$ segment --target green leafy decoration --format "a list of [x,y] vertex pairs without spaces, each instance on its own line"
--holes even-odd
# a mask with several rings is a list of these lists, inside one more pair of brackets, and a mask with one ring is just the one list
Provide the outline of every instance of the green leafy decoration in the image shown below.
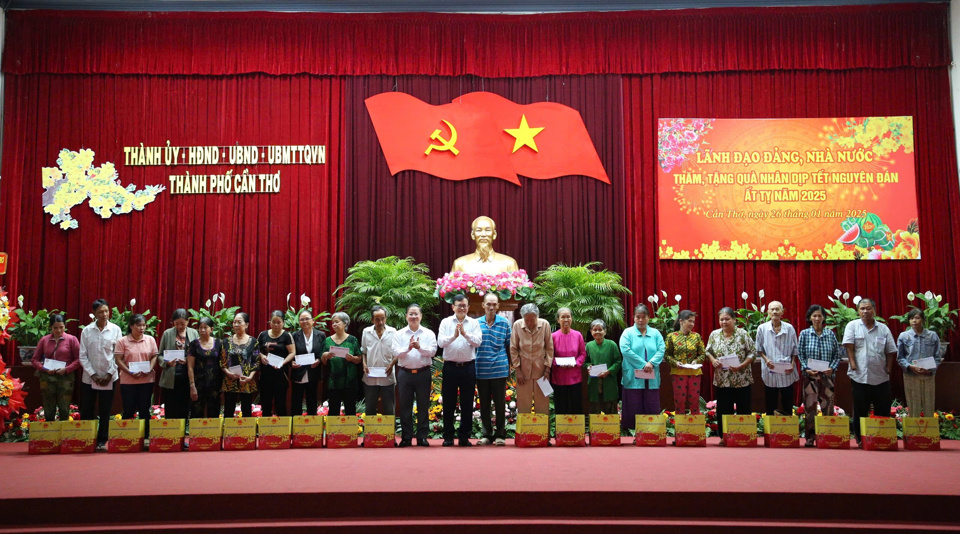
[[555,264],[540,272],[534,281],[536,293],[533,299],[540,309],[542,318],[554,319],[558,310],[563,307],[570,308],[572,313],[572,328],[579,331],[587,338],[590,323],[595,319],[600,318],[604,320],[609,328],[625,326],[624,311],[621,295],[633,294],[622,283],[622,278],[618,273],[604,269],[595,271],[598,261],[576,266],[568,266],[561,263]]
[[423,324],[428,327],[429,317],[435,317],[434,307],[438,303],[435,296],[436,282],[428,276],[429,268],[424,264],[419,264],[411,257],[401,259],[396,256],[390,256],[382,259],[360,261],[348,269],[348,276],[335,292],[341,294],[336,302],[337,309],[344,311],[358,324],[372,324],[371,307],[378,304],[387,309],[387,324],[399,329],[406,325],[405,315],[407,306],[416,303],[420,305],[423,316]]

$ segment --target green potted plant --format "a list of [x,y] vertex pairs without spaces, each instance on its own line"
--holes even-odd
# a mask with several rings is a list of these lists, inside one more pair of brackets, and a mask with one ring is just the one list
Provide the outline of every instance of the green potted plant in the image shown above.
[[[129,321],[131,317],[137,313],[132,309],[136,303],[136,299],[131,299],[130,304],[131,309],[126,309],[121,311],[116,307],[111,308],[111,316],[109,320],[120,328],[122,333],[129,333]],[[151,311],[149,309],[139,313],[144,316],[146,325],[145,334],[155,338],[157,334],[156,330],[159,323],[159,318],[151,315]]]
[[647,302],[651,305],[649,325],[660,332],[664,338],[673,331],[679,314],[680,308],[679,302],[683,299],[678,293],[674,298],[676,304],[671,305],[666,303],[668,295],[665,290],[661,290],[664,299],[664,303],[659,303],[660,297],[655,293],[647,297]]
[[[296,309],[288,303],[292,294],[288,292],[287,299],[287,308],[284,313],[284,325],[285,329],[291,332],[295,332],[300,329],[299,320],[300,314],[306,311],[312,315],[311,299],[305,293],[300,296],[300,308]],[[331,313],[325,311],[313,316],[316,328],[323,330],[325,325],[329,321]]]
[[[923,311],[925,328],[932,330],[938,335],[941,341],[940,352],[941,356],[945,353],[949,343],[946,339],[952,331],[956,329],[956,318],[959,312],[955,309],[951,310],[948,302],[941,305],[943,299],[942,295],[927,291],[923,293],[908,292],[907,299],[912,303],[919,298],[922,303],[922,309],[915,305],[911,305],[912,308],[918,308]],[[910,328],[907,312],[902,315],[892,315],[889,319],[899,321],[906,328]]]
[[[226,307],[224,300],[226,296],[222,293],[215,293],[211,298],[206,301],[205,306],[198,309],[187,309],[191,324],[196,326],[201,318],[208,317],[214,322],[214,326],[212,336],[219,339],[223,338],[231,332],[232,326],[232,322],[236,313],[240,310],[240,306]],[[220,304],[219,310],[217,307],[218,300]]]
[[624,327],[624,310],[621,295],[633,293],[623,285],[620,274],[605,269],[595,270],[600,262],[592,262],[575,266],[570,266],[560,263],[552,265],[538,274],[534,282],[536,292],[532,299],[541,310],[541,316],[553,322],[559,309],[563,307],[571,308],[572,316],[572,328],[579,331],[587,338],[590,323],[595,319],[600,318],[604,320],[609,328]]
[[[835,289],[834,296],[828,296],[828,300],[834,305],[826,310],[826,315],[825,322],[826,328],[833,330],[839,342],[842,342],[847,323],[860,318],[856,308],[861,299],[859,295],[853,297],[851,306],[847,304],[848,300],[850,296],[848,292],[842,292],[838,289]],[[881,317],[877,315],[876,320],[883,323],[887,322]],[[845,352],[842,357],[846,359]]]
[[[19,296],[17,301],[20,307],[10,312],[17,315],[16,322],[12,323],[9,328],[10,336],[16,341],[22,363],[27,364],[31,361],[37,344],[42,337],[49,333],[49,322],[50,316],[55,314],[66,315],[57,309],[51,310],[42,309],[34,311],[23,309],[23,297]],[[75,319],[66,319],[67,323],[75,321]]]
[[422,306],[423,322],[426,326],[429,316],[435,316],[434,306],[438,303],[435,295],[436,281],[428,276],[429,270],[425,264],[419,264],[411,257],[401,259],[396,256],[391,256],[380,259],[360,261],[348,269],[348,276],[335,292],[341,294],[336,302],[337,309],[346,312],[356,324],[372,324],[371,307],[377,303],[387,309],[387,324],[399,329],[406,326],[406,309],[409,304],[416,303]]

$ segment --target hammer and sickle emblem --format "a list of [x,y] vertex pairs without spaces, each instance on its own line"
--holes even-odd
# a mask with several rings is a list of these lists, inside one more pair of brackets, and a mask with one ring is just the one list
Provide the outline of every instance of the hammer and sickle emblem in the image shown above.
[[441,145],[430,144],[425,151],[425,155],[430,155],[432,150],[445,151],[450,151],[455,156],[459,154],[459,150],[455,146],[457,139],[457,131],[451,123],[442,119],[442,122],[450,129],[450,138],[449,140],[442,137],[440,129],[435,129],[429,138],[441,142]]

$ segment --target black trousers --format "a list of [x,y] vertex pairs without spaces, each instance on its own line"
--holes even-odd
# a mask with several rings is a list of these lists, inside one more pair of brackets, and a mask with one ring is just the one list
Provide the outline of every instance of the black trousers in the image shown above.
[[582,382],[570,385],[563,385],[551,384],[555,391],[553,392],[555,413],[558,415],[580,415],[584,414],[582,399]]
[[[198,390],[198,400],[192,403],[191,412],[193,417],[202,418],[218,418],[221,414],[221,393],[219,389],[212,391]],[[223,417],[233,418],[233,412],[227,411]]]
[[131,419],[136,413],[140,419],[145,421],[144,428],[145,436],[149,436],[150,414],[151,402],[154,384],[153,382],[142,384],[121,384],[120,388],[123,406],[123,419]]
[[80,414],[81,420],[93,420],[95,412],[99,420],[97,437],[99,445],[107,442],[108,437],[109,423],[114,395],[114,389],[106,390],[94,390],[91,384],[81,383],[81,395]]
[[254,394],[252,393],[223,392],[224,408],[224,418],[233,418],[236,409],[238,397],[241,405],[241,414],[243,418],[252,417],[252,405]]
[[426,441],[428,437],[428,431],[430,404],[431,374],[429,366],[418,370],[414,373],[402,367],[398,368],[397,375],[399,394],[398,410],[401,422],[401,440],[410,443],[414,435],[413,426],[413,404],[415,399],[418,406],[416,436],[419,441]]
[[189,380],[187,376],[176,377],[174,388],[171,389],[161,388],[161,398],[164,404],[165,419],[188,419],[190,416],[189,412],[190,404],[190,395]]
[[[507,377],[490,379],[477,379],[477,386],[479,399],[482,430],[482,437],[489,439],[506,439],[505,418],[505,398]],[[493,431],[491,417],[491,401],[493,402],[497,430]]]
[[358,393],[357,385],[353,385],[345,388],[328,389],[328,415],[340,415],[342,404],[344,415],[351,416],[356,415],[356,408]]
[[722,439],[724,431],[723,424],[723,415],[748,415],[752,413],[752,406],[751,385],[739,388],[721,387],[716,387],[717,403],[717,420],[719,424],[720,434]]
[[876,385],[862,384],[851,380],[853,403],[853,415],[851,422],[857,442],[861,441],[860,418],[869,417],[871,403],[875,415],[889,418],[892,401],[889,381]]
[[280,371],[273,369],[269,374],[263,373],[258,387],[260,394],[260,399],[263,416],[287,416],[288,412],[286,404],[287,386],[287,378],[285,374]]
[[789,386],[781,388],[765,386],[765,406],[767,415],[774,415],[774,412],[778,410],[778,402],[781,407],[781,413],[788,415],[792,415],[794,395],[794,388],[796,383]]
[[297,416],[302,415],[304,399],[306,402],[306,413],[309,415],[316,415],[318,407],[318,381],[309,381],[303,384],[293,382],[291,385],[291,414]]
[[466,441],[470,439],[472,431],[474,403],[474,394],[476,386],[476,369],[473,361],[461,363],[445,361],[443,366],[441,387],[443,410],[443,432],[444,440],[452,440],[454,436],[454,428],[456,421],[456,409],[459,403],[460,409],[460,422],[456,433],[459,441]]

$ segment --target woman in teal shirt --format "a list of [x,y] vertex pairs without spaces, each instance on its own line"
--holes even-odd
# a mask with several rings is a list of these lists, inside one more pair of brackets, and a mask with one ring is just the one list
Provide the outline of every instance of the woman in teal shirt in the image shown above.
[[[623,332],[620,339],[620,350],[623,360],[622,366],[623,372],[622,382],[623,389],[621,426],[625,429],[634,429],[636,415],[655,415],[661,412],[659,396],[660,376],[659,366],[663,359],[665,351],[665,344],[662,336],[658,330],[648,326],[650,316],[648,308],[643,304],[636,306],[634,313],[635,324]],[[652,378],[638,376],[639,372],[648,374],[652,372]]]

